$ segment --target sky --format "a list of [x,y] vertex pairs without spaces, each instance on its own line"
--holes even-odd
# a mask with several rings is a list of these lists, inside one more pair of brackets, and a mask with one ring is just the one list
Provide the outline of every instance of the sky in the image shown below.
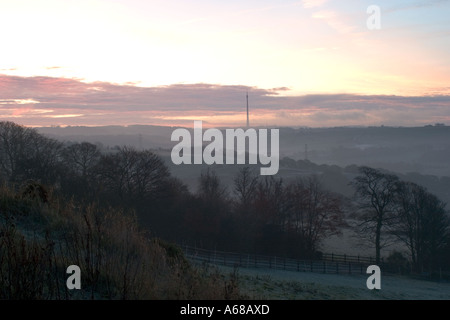
[[[283,0],[205,1],[69,0],[18,0],[12,1],[0,0],[0,119],[29,126],[72,125],[122,125],[139,124],[192,126],[194,120],[203,120],[206,126],[245,126],[246,92],[249,96],[251,125],[328,127],[364,125],[417,126],[438,123],[450,123],[450,0],[370,0]],[[380,8],[379,21],[373,11],[367,11],[372,4]],[[379,28],[368,28],[367,20],[379,22]]]

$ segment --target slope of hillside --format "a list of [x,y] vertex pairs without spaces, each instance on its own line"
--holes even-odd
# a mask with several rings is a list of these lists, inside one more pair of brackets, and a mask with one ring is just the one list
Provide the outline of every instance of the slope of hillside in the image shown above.
[[[0,188],[0,299],[17,300],[30,299],[45,300],[100,299],[104,300],[129,299],[135,300],[148,299],[223,299],[240,297],[238,287],[230,284],[222,275],[203,269],[194,268],[184,257],[180,249],[174,245],[148,236],[138,226],[134,215],[115,208],[102,208],[92,204],[81,204],[74,201],[64,201],[52,195],[51,191],[38,184],[30,182],[16,192],[4,186]],[[80,268],[81,289],[69,289],[65,282],[69,277],[66,271],[72,264]]]

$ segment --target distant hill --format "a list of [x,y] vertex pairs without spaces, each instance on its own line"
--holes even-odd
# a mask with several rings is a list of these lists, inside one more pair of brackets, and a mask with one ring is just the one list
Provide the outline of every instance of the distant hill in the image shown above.
[[[280,168],[278,176],[288,180],[306,174],[320,174],[330,189],[349,195],[352,191],[348,184],[359,166],[364,165],[387,170],[395,173],[405,180],[409,180],[425,186],[444,201],[450,203],[450,126],[437,125],[421,127],[346,127],[324,128],[280,128]],[[170,151],[176,143],[171,141],[171,135],[175,127],[140,125],[131,126],[112,126],[90,127],[77,126],[61,127],[48,127],[36,128],[39,132],[59,140],[70,141],[86,141],[99,144],[106,149],[128,144],[138,149],[152,149],[164,159],[175,176],[181,178],[191,189],[195,190],[199,176],[204,166],[194,165],[173,165],[170,158]],[[234,173],[238,171],[239,165],[213,165],[225,184],[231,185]]]
[[[276,177],[288,181],[311,175],[316,175],[320,176],[326,188],[349,197],[353,195],[353,189],[349,184],[353,178],[357,176],[359,166],[355,165],[341,166],[325,164],[317,164],[308,160],[297,160],[287,157],[280,159],[280,167]],[[448,203],[450,209],[450,176],[442,176],[427,175],[416,172],[403,173],[385,169],[385,171],[392,173],[398,176],[401,180],[414,182],[425,187],[432,193],[439,197],[443,201]],[[174,165],[170,158],[170,151],[166,150],[159,150],[155,152],[160,155],[166,163],[173,175],[181,179],[189,187],[191,191],[196,191],[198,182],[201,172],[207,168],[207,165]],[[229,189],[231,191],[233,187],[233,180],[238,171],[244,165],[212,165],[211,168],[215,170],[216,174]],[[259,166],[255,165],[254,168],[259,170]]]
[[[318,164],[338,165],[343,167],[351,165],[364,165],[381,168],[405,174],[412,172],[428,175],[443,176],[450,176],[450,167],[447,162],[450,157],[450,126],[436,125],[421,127],[346,127],[324,128],[280,128],[280,158],[287,157],[297,160],[309,160]],[[66,127],[47,127],[37,128],[40,133],[62,140],[77,141],[86,141],[102,145],[106,148],[111,148],[117,145],[130,145],[140,149],[171,149],[176,143],[171,141],[171,135],[175,127],[140,125],[131,126],[113,126],[91,127],[74,126]]]

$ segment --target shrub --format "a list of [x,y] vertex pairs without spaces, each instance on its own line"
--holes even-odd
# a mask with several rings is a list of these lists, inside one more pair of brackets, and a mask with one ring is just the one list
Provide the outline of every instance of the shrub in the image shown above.
[[386,261],[390,269],[391,267],[393,272],[396,272],[403,274],[408,273],[410,269],[410,264],[408,260],[401,252],[393,250],[391,253],[387,258]]

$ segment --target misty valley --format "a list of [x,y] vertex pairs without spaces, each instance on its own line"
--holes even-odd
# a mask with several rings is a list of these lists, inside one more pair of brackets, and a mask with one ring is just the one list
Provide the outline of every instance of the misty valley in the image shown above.
[[[281,286],[296,298],[322,298],[327,295],[307,282],[300,285],[282,280],[270,280],[246,273],[253,268],[267,268],[268,273],[278,277],[277,269],[290,270],[297,278],[302,273],[332,273],[349,283],[345,276],[362,276],[361,285],[365,287],[366,267],[377,264],[388,275],[435,282],[447,289],[450,278],[450,218],[446,203],[450,200],[450,180],[444,158],[450,149],[447,126],[415,128],[279,128],[279,148],[278,171],[272,175],[260,174],[265,163],[250,162],[255,154],[222,153],[221,160],[234,155],[228,166],[225,161],[173,161],[173,148],[180,140],[172,140],[172,133],[181,128],[142,126],[116,127],[52,127],[32,129],[9,122],[0,122],[1,203],[0,272],[9,276],[0,278],[0,298],[62,299],[240,299],[273,298]],[[82,277],[81,290],[68,290],[64,285],[66,267],[72,265],[79,266]],[[383,287],[379,297],[398,296]],[[192,129],[183,129],[191,138],[202,140]],[[258,286],[268,287],[278,285],[276,290],[255,291]],[[237,143],[252,140],[242,131]],[[197,145],[197,150],[207,150],[209,139],[204,145]],[[191,141],[185,145],[190,160]],[[255,151],[253,142],[247,149]],[[352,296],[360,289],[345,294]],[[217,128],[215,142],[221,132]],[[235,270],[225,269],[232,264]]]

